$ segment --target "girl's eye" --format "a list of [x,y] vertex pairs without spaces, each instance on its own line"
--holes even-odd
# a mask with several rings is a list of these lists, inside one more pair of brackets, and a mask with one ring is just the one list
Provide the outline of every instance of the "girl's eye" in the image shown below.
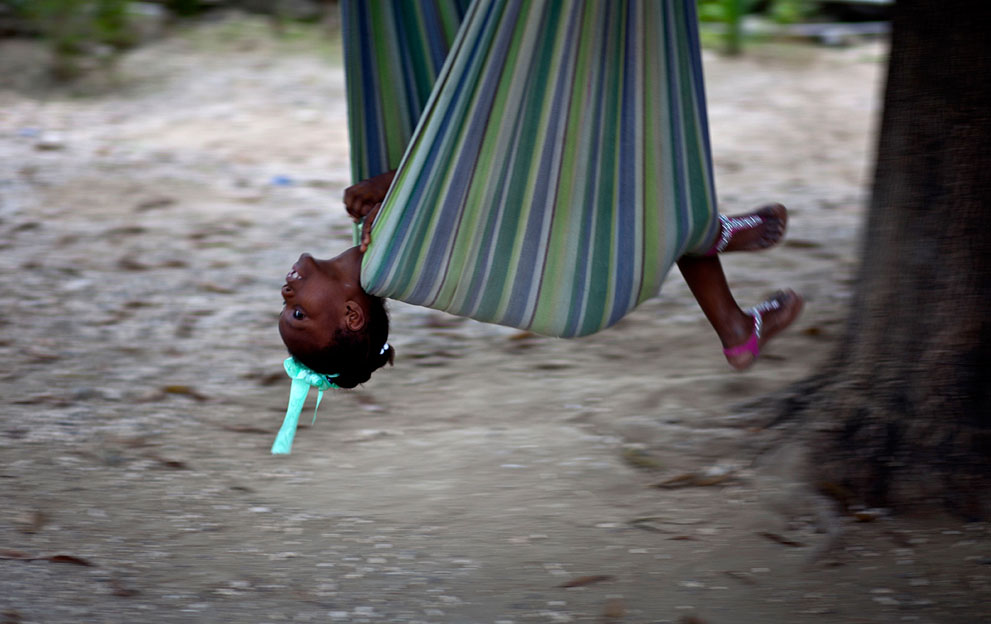
[[305,316],[305,315],[301,309],[297,308],[298,309],[294,309],[292,315],[294,319],[298,320],[302,320]]

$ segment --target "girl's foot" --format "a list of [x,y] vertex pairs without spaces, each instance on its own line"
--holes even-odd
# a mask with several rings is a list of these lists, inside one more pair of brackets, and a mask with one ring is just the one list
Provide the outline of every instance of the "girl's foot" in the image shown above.
[[724,348],[724,353],[730,365],[739,370],[747,369],[756,361],[763,346],[772,338],[790,325],[801,313],[804,303],[801,297],[789,289],[775,293],[770,299],[745,312],[752,318],[753,327],[749,337],[744,342]]
[[719,215],[720,225],[720,234],[716,242],[706,255],[737,251],[756,251],[772,247],[783,239],[787,223],[787,209],[779,204],[769,204],[751,213],[730,217]]

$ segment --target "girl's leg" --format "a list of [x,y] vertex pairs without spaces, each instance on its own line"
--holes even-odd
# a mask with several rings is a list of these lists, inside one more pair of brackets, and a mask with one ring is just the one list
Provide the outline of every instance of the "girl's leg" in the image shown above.
[[[747,343],[756,330],[754,317],[740,309],[730,291],[718,256],[684,256],[678,261],[678,265],[691,291],[722,342],[724,349],[731,349]],[[777,293],[770,301],[775,302],[762,316],[761,328],[757,347],[762,346],[772,337],[792,323],[800,312],[803,304],[799,296],[790,290]],[[748,368],[756,358],[755,354],[745,350],[741,352],[727,353],[727,358],[732,366],[739,369]]]
[[726,281],[718,256],[684,256],[678,262],[678,266],[685,280],[707,319],[715,330],[725,348],[740,344],[748,339],[753,328],[753,319],[742,311],[735,301]]

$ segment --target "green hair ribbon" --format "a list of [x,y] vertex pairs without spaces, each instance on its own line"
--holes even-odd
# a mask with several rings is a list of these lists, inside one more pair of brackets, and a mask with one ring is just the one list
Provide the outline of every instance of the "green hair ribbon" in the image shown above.
[[311,387],[318,388],[318,393],[316,405],[314,411],[313,422],[315,423],[317,411],[325,390],[338,387],[331,380],[338,375],[324,375],[317,373],[297,361],[292,356],[284,360],[284,367],[287,374],[292,380],[289,402],[284,421],[276,437],[271,450],[272,454],[290,454],[299,418],[307,396]]

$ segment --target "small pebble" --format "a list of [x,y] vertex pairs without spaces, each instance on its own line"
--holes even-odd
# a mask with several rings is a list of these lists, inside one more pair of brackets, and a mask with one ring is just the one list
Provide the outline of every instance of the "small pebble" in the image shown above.
[[54,151],[64,149],[66,144],[64,138],[58,133],[51,132],[49,133],[44,133],[35,144],[35,148],[39,150]]

